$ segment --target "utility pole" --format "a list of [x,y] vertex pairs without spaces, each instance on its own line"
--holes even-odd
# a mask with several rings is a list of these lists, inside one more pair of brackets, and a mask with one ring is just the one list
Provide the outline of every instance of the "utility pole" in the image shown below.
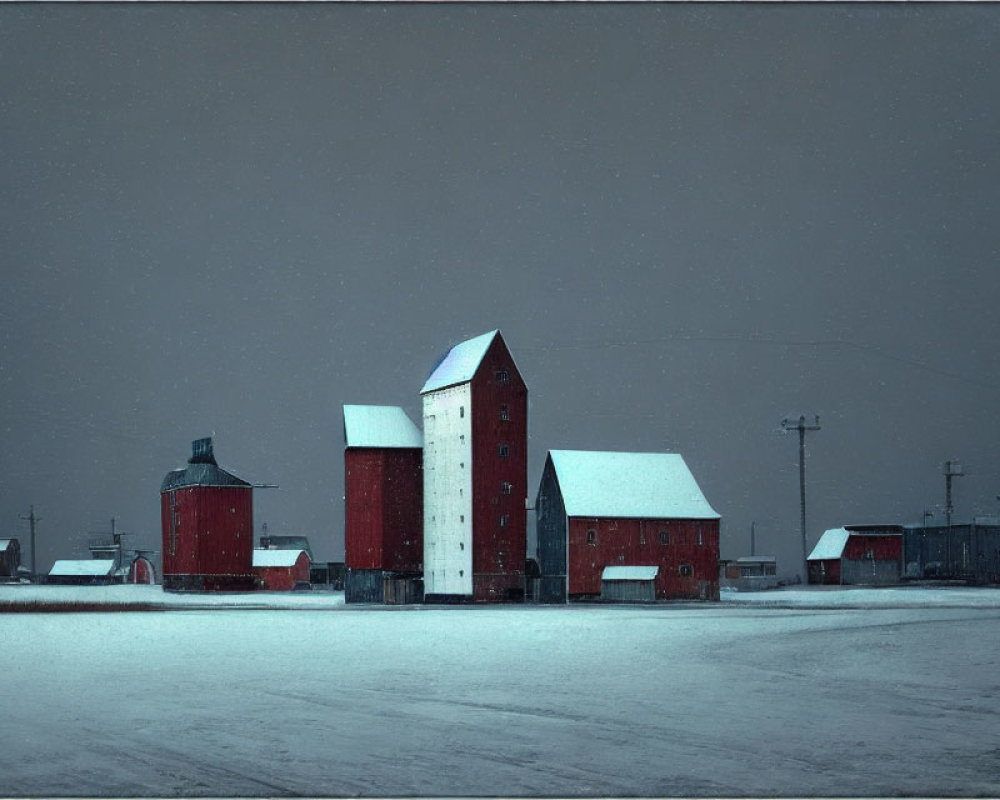
[[800,525],[802,550],[803,582],[808,583],[808,567],[807,560],[808,554],[806,532],[806,506],[805,483],[805,431],[820,431],[819,418],[816,414],[814,424],[807,424],[805,416],[801,415],[796,423],[792,423],[787,418],[782,421],[782,427],[784,431],[797,430],[799,435],[799,473],[800,495]]
[[19,519],[28,520],[30,524],[30,543],[31,565],[31,579],[33,583],[37,583],[36,562],[35,531],[35,527],[37,522],[41,521],[41,518],[36,517],[32,505],[28,517],[21,515]]
[[944,474],[946,482],[946,502],[945,506],[946,516],[946,525],[950,530],[953,509],[952,498],[952,478],[957,477],[964,476],[961,465],[958,463],[950,460],[945,462],[944,469]]

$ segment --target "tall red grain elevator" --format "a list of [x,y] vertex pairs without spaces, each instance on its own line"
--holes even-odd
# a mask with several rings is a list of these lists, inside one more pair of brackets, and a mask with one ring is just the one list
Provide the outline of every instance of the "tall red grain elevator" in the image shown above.
[[163,571],[163,589],[169,591],[252,591],[255,587],[252,565],[253,534],[252,485],[219,467],[214,456],[212,438],[204,438],[192,442],[192,454],[186,467],[168,472],[161,486],[161,504]]

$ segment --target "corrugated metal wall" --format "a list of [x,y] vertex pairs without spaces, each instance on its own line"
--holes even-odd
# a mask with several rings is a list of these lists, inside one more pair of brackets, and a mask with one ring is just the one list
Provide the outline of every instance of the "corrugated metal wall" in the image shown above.
[[601,599],[610,602],[634,603],[655,602],[656,598],[656,584],[654,580],[603,580],[602,584]]

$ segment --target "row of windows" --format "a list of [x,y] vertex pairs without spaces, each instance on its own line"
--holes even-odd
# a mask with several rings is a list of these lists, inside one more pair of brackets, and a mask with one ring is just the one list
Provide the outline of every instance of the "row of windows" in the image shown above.
[[[660,545],[670,545],[670,533],[666,530],[660,530],[658,539]],[[597,532],[594,528],[587,531],[587,544],[592,545],[597,545]],[[701,529],[697,529],[696,545],[704,545],[704,538]],[[640,530],[639,544],[643,545],[647,543],[645,532]]]
[[[501,421],[510,421],[509,409],[507,404],[501,404],[499,410],[499,416]],[[464,406],[459,406],[459,412],[460,418],[464,418],[465,414],[465,410]]]

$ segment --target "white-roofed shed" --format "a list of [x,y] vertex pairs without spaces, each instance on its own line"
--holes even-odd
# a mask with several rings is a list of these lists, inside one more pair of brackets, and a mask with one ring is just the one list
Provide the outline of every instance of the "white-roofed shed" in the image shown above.
[[343,409],[344,417],[345,443],[347,447],[388,448],[422,448],[423,438],[420,430],[410,419],[401,407],[369,405],[345,405]]
[[806,560],[825,560],[841,558],[850,535],[849,531],[844,527],[826,530]]
[[253,557],[252,566],[256,568],[278,567],[283,568],[290,568],[295,566],[298,560],[305,550],[299,549],[258,549],[253,549]]

